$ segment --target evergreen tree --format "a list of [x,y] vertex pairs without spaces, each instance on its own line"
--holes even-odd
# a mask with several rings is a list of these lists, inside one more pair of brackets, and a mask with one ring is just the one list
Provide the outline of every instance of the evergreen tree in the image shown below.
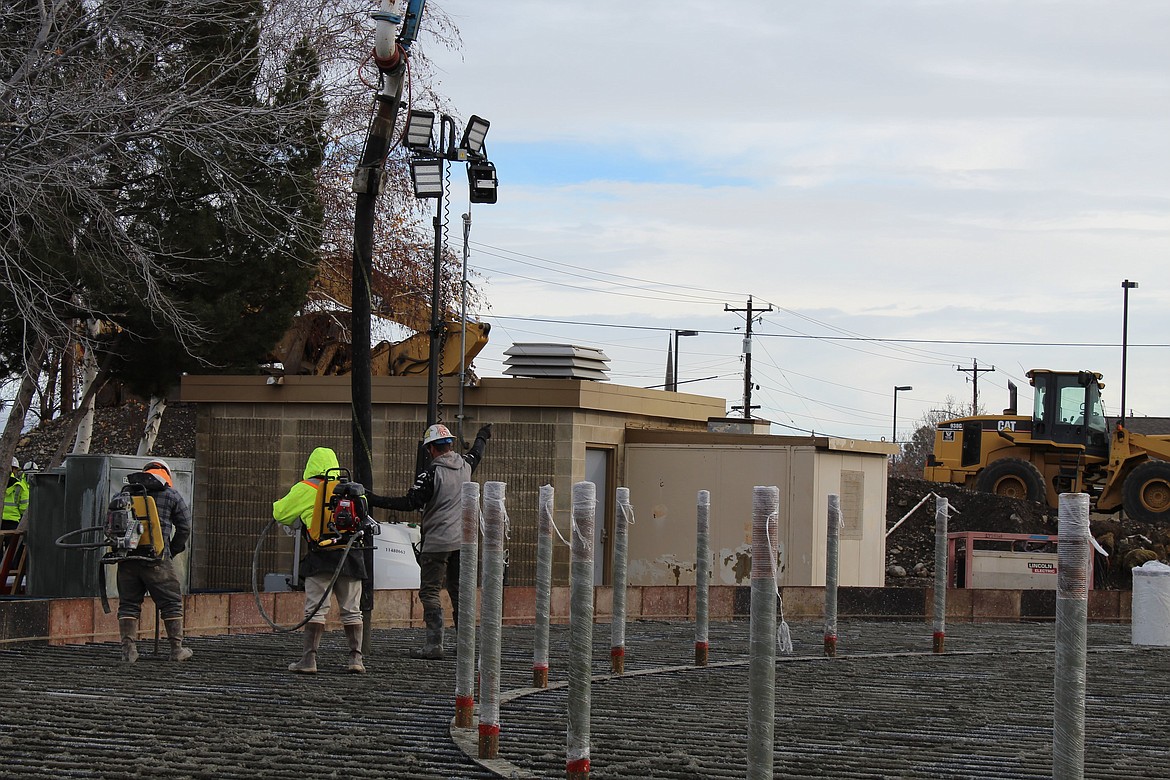
[[321,241],[322,213],[314,177],[322,159],[324,102],[315,84],[320,65],[307,39],[302,39],[289,57],[284,85],[266,102],[259,98],[258,24],[262,10],[259,2],[226,2],[218,24],[203,23],[190,29],[187,60],[188,88],[216,94],[219,111],[268,112],[272,120],[257,124],[251,144],[232,146],[213,136],[198,138],[198,144],[160,144],[153,173],[135,190],[141,204],[136,226],[141,244],[157,243],[159,250],[153,264],[160,272],[154,281],[165,288],[168,298],[182,302],[184,317],[180,325],[159,320],[149,302],[147,287],[135,284],[123,302],[129,313],[118,321],[125,331],[117,346],[113,375],[139,394],[162,394],[186,371],[255,372],[260,360],[287,328],[293,314],[304,301]]

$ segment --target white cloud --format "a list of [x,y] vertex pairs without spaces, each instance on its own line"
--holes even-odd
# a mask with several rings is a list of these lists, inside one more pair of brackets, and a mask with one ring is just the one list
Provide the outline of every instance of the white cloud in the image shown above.
[[[472,266],[483,270],[497,322],[480,373],[498,373],[502,350],[515,340],[567,340],[599,344],[611,355],[615,382],[661,384],[669,332],[676,327],[718,331],[680,343],[682,375],[728,375],[687,387],[740,403],[740,317],[723,309],[744,306],[748,295],[791,311],[766,315],[753,365],[761,387],[761,415],[790,425],[846,435],[888,436],[891,386],[910,383],[917,389],[899,398],[900,426],[907,426],[925,410],[972,391],[956,365],[996,365],[980,382],[992,410],[1006,403],[1005,381],[1031,367],[1090,368],[1106,373],[1106,401],[1117,404],[1123,277],[1142,282],[1131,295],[1127,401],[1138,413],[1170,415],[1170,384],[1163,335],[1170,331],[1170,189],[1170,55],[1163,41],[1170,10],[1164,2],[851,0],[793,3],[758,0],[721,4],[651,0],[611,7],[530,0],[446,1],[466,44],[457,55],[432,52],[455,108],[491,119],[488,148],[500,167],[500,202],[474,211]],[[793,333],[827,335],[832,327],[865,336],[930,341],[918,344],[795,339]],[[649,331],[521,322],[525,316],[663,328]],[[532,171],[510,177],[537,148],[558,174],[549,180]]]

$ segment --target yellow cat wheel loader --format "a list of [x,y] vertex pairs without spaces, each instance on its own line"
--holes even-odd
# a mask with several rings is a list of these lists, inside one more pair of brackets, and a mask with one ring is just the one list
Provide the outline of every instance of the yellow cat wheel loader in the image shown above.
[[1111,429],[1101,404],[1102,374],[1094,372],[1033,369],[1026,374],[1035,390],[1032,416],[1017,414],[1015,387],[1010,385],[1011,402],[1003,414],[962,417],[941,422],[936,426],[934,451],[927,459],[923,476],[930,481],[955,484],[1004,496],[1045,502],[1056,509],[1059,493],[1089,493],[1097,512],[1110,513],[1124,509],[1127,516],[1141,522],[1170,525],[1170,436],[1138,434],[1129,431],[1119,423]]

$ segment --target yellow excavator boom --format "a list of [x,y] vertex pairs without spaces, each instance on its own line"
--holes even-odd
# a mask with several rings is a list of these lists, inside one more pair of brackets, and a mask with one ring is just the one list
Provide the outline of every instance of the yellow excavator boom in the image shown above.
[[[372,375],[377,376],[427,375],[429,365],[430,333],[420,332],[398,342],[382,342],[375,346],[371,354]],[[469,366],[471,362],[487,343],[490,326],[487,322],[467,321],[466,335],[462,333],[462,322],[448,320],[442,324],[439,364],[439,373],[443,376],[450,376],[459,374],[461,355],[465,366]]]

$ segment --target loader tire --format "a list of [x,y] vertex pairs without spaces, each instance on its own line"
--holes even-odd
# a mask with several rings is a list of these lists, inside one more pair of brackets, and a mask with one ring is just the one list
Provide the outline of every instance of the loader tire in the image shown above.
[[1006,458],[994,461],[981,471],[975,481],[977,490],[1005,497],[1036,502],[1046,502],[1046,491],[1042,474],[1037,467],[1030,462],[1015,458]]
[[1123,507],[1127,516],[1138,521],[1159,525],[1170,524],[1170,463],[1157,460],[1149,460],[1135,467],[1125,480],[1123,486]]

